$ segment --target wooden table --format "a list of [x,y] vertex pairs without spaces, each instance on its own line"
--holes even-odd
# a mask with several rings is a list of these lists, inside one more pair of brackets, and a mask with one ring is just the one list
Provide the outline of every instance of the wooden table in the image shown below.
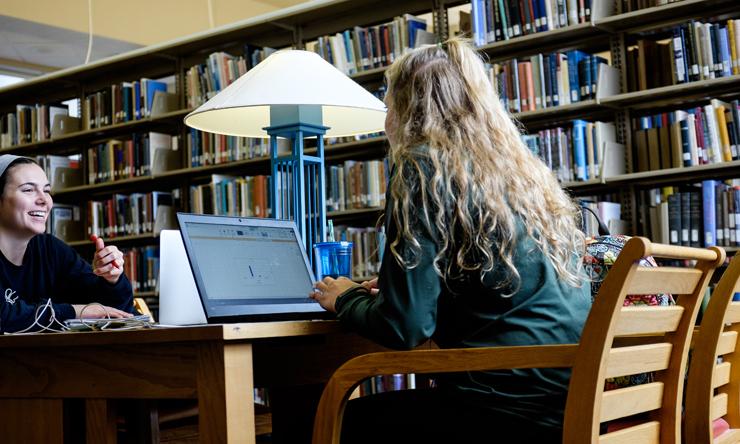
[[255,442],[253,387],[284,387],[325,382],[336,368],[351,357],[361,353],[381,350],[378,346],[354,334],[343,332],[336,321],[292,321],[282,322],[217,325],[175,328],[158,328],[142,330],[0,336],[0,439],[4,442],[21,442],[7,437],[22,437],[23,442],[62,443],[62,399],[67,398],[85,398],[87,442],[115,442],[115,416],[106,400],[123,398],[146,399],[197,398],[199,407],[199,431],[201,443]]

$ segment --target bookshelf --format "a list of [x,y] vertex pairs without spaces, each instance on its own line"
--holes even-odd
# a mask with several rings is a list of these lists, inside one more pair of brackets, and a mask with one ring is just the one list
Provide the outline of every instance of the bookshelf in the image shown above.
[[[0,115],[16,111],[16,105],[51,104],[72,98],[82,103],[87,95],[111,85],[136,79],[173,77],[172,89],[173,103],[166,109],[141,119],[53,136],[46,140],[1,147],[0,152],[32,156],[82,153],[82,171],[86,168],[86,150],[93,143],[130,136],[135,133],[158,132],[179,138],[181,167],[154,172],[150,175],[54,190],[56,202],[79,205],[83,212],[86,200],[107,198],[118,193],[145,193],[152,190],[180,190],[181,210],[189,211],[188,190],[189,185],[207,183],[212,174],[256,175],[269,174],[269,159],[264,156],[189,168],[186,140],[189,134],[181,120],[188,112],[185,79],[187,70],[207,59],[209,54],[220,51],[242,54],[246,43],[259,47],[302,47],[318,38],[362,26],[380,25],[404,14],[432,14],[429,25],[436,24],[435,34],[441,38],[448,33],[448,9],[471,2],[456,0],[401,0],[393,2],[374,0],[317,0],[276,12],[76,67],[55,72],[0,90]],[[513,114],[529,132],[561,124],[577,118],[601,119],[615,122],[617,142],[625,145],[625,173],[583,181],[566,182],[562,185],[574,196],[619,195],[624,217],[633,228],[639,225],[638,196],[643,188],[678,185],[704,180],[740,177],[740,161],[650,171],[634,172],[631,120],[636,115],[704,102],[709,98],[737,98],[740,94],[740,75],[630,92],[626,91],[625,78],[627,45],[634,36],[682,23],[689,19],[740,18],[736,0],[684,0],[621,14],[621,0],[594,0],[591,21],[486,44],[479,48],[484,57],[493,62],[545,52],[575,49],[609,52],[616,77],[615,88],[590,100]],[[383,158],[389,142],[382,136],[327,145],[325,153],[327,165],[339,165],[348,160],[369,160]],[[357,208],[328,214],[337,223],[375,225],[382,208]],[[373,90],[382,84],[386,67],[375,67],[350,75],[355,80]],[[110,241],[125,247],[158,244],[158,235],[153,233],[115,237]],[[88,253],[93,246],[87,239],[69,242],[76,248]]]

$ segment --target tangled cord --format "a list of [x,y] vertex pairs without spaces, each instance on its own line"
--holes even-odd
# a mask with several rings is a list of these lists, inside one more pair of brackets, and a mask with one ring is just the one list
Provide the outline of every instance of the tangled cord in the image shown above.
[[[14,332],[5,332],[5,334],[12,335],[18,335],[33,334],[41,332],[53,332],[60,333],[70,331],[86,331],[91,330],[95,331],[104,330],[127,330],[152,327],[151,318],[147,315],[134,316],[130,318],[112,318],[106,307],[99,303],[95,302],[87,304],[81,309],[79,319],[74,323],[66,325],[58,320],[50,298],[44,304],[37,307],[34,313],[34,322],[24,329]],[[100,306],[107,315],[103,318],[92,318],[88,319],[84,318],[84,313],[90,306]],[[49,321],[45,326],[40,323],[47,310],[50,310]],[[31,330],[38,326],[38,330]]]

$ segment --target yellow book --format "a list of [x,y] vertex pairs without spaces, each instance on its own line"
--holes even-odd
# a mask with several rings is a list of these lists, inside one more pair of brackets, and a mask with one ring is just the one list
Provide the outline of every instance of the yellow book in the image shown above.
[[714,108],[717,122],[718,131],[722,154],[722,160],[728,162],[732,161],[732,154],[725,116],[725,110],[727,109],[723,103],[716,100],[712,100],[712,104]]

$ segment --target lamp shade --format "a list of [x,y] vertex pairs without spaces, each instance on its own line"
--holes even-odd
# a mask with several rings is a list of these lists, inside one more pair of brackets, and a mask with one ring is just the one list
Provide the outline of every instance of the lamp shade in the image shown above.
[[271,55],[204,104],[185,117],[185,123],[192,128],[214,133],[250,137],[269,137],[264,129],[271,125],[271,110],[283,105],[313,108],[320,107],[321,122],[312,122],[329,128],[324,136],[331,137],[349,136],[383,131],[386,108],[381,101],[315,53],[301,50],[282,50]]

